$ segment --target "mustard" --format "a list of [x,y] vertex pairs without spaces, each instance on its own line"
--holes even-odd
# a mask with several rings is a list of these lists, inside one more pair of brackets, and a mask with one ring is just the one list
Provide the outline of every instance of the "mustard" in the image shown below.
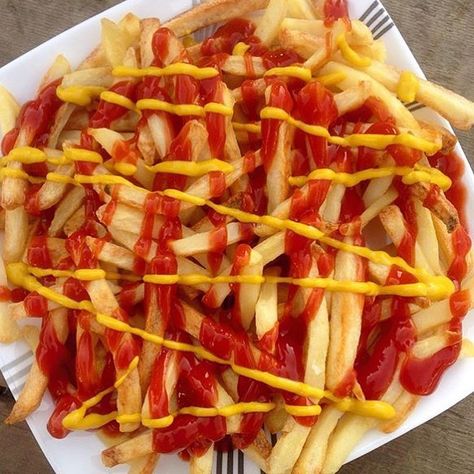
[[419,86],[419,82],[417,77],[413,73],[409,71],[403,71],[400,75],[399,82],[397,86],[397,95],[399,99],[405,102],[409,103],[415,101]]
[[331,169],[318,169],[313,171],[307,176],[289,177],[289,183],[294,186],[302,186],[312,180],[330,180],[335,183],[342,184],[348,187],[353,187],[363,181],[390,176],[402,176],[402,182],[406,184],[413,184],[417,182],[426,182],[438,185],[441,189],[446,190],[450,188],[452,183],[449,177],[444,174],[437,169],[433,168],[418,166],[414,168],[404,166],[404,167],[389,166],[380,168],[372,168],[353,173],[337,172]]
[[[145,340],[169,349],[193,353],[199,357],[223,365],[228,365],[238,374],[260,381],[273,387],[308,397],[325,398],[336,403],[341,403],[343,408],[350,411],[358,409],[360,402],[346,398],[342,399],[334,396],[331,392],[320,389],[301,382],[284,378],[256,369],[252,369],[240,366],[230,360],[226,360],[219,357],[202,347],[163,338],[163,337],[132,326],[111,316],[98,313],[90,301],[77,302],[44,286],[30,274],[28,266],[21,262],[8,264],[6,268],[7,277],[13,285],[34,291],[48,299],[70,309],[83,309],[96,315],[97,322],[108,328],[121,332],[133,334]],[[105,423],[115,418],[116,414],[99,415],[88,418],[84,416],[87,409],[97,403],[114,388],[109,388],[91,399],[77,411],[72,413],[65,426],[73,428],[79,424],[87,429],[95,427],[104,420],[104,418],[96,418],[105,416]],[[382,419],[391,419],[395,413],[393,407],[386,403],[377,401],[373,401],[366,411]],[[131,372],[135,366],[131,365],[126,373],[114,384],[115,389],[123,382],[127,374]],[[84,278],[98,275],[83,272],[78,274]]]
[[238,42],[234,47],[232,53],[232,55],[240,56],[244,56],[244,55],[248,50],[250,47],[251,46],[243,42]]
[[347,41],[346,34],[342,33],[336,38],[336,43],[344,59],[354,66],[359,67],[367,67],[371,65],[371,58],[360,55],[355,51],[351,47]]
[[119,173],[125,176],[133,176],[137,171],[137,166],[131,163],[121,162],[120,161],[114,163],[113,168]]
[[[269,215],[260,216],[222,205],[178,190],[169,189],[162,192],[167,196],[198,206],[208,206],[220,214],[230,216],[241,222],[267,225],[278,230],[290,230],[298,234],[313,240],[317,240],[336,249],[352,253],[376,263],[389,266],[394,265],[398,266],[403,270],[415,276],[419,282],[408,288],[404,285],[391,285],[391,291],[397,291],[399,295],[413,296],[414,292],[435,300],[446,298],[454,292],[454,284],[450,279],[444,276],[432,276],[425,269],[413,267],[400,257],[393,257],[384,251],[374,251],[364,247],[346,243],[325,235],[321,230],[309,225],[287,219],[282,219]],[[346,282],[351,285],[349,292],[360,287],[364,282]],[[368,294],[374,294],[377,288],[370,286]],[[366,285],[372,282],[365,282]]]
[[137,111],[135,104],[132,100],[122,95],[112,91],[105,91],[100,94],[100,99],[106,102],[118,105],[132,111]]
[[235,131],[246,131],[250,133],[260,134],[261,132],[261,125],[258,123],[246,123],[232,122],[232,125]]
[[152,166],[145,166],[149,171],[155,173],[170,173],[195,177],[201,176],[213,171],[221,171],[225,173],[231,172],[234,168],[231,164],[221,160],[215,159],[211,159],[198,162],[173,160],[160,162]]
[[97,86],[58,86],[56,90],[56,94],[59,99],[64,102],[71,103],[80,106],[86,106],[90,104],[94,98],[98,97],[101,93],[105,91],[105,88]]
[[335,72],[337,73],[333,73],[320,76],[316,77],[315,79],[323,85],[323,86],[328,87],[335,85],[342,81],[347,77],[345,73],[341,72]]
[[331,136],[328,130],[324,127],[317,125],[311,125],[296,119],[282,109],[274,107],[266,107],[261,110],[260,115],[261,119],[275,119],[285,121],[291,125],[309,134],[325,138],[330,143],[347,147],[356,147],[363,146],[379,150],[383,150],[389,146],[395,144],[402,145],[419,150],[431,155],[439,151],[440,145],[410,134],[405,132],[397,135],[367,134],[353,134],[342,137],[336,136]]
[[206,113],[215,113],[227,116],[233,116],[233,111],[232,107],[224,106],[226,105],[211,102],[203,106],[195,104],[173,104],[157,99],[140,99],[136,105],[139,110],[156,110],[163,111],[180,116],[197,116],[204,117]]
[[275,67],[270,69],[265,72],[264,76],[288,76],[297,78],[302,80],[308,83],[312,78],[311,70],[307,68],[298,66],[288,66],[286,67]]

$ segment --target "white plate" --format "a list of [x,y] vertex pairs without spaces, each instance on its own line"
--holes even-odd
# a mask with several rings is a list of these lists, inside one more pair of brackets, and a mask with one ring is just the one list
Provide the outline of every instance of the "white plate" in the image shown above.
[[[128,0],[72,28],[29,52],[0,69],[0,83],[9,89],[20,103],[33,97],[40,79],[57,54],[63,53],[76,66],[100,40],[100,18],[107,17],[116,21],[129,11],[143,17],[158,17],[164,21],[191,7],[196,1],[188,0],[160,1],[140,0]],[[45,428],[53,406],[51,398],[47,395],[38,410],[27,419],[28,423],[37,441],[54,470],[59,474],[97,474],[105,471],[99,459],[103,446],[97,437],[90,433],[73,433],[63,440],[52,439]],[[373,431],[366,435],[350,456],[349,461],[365,454],[431,419],[474,392],[474,359],[459,361],[447,371],[435,393],[423,399],[400,429],[388,435]],[[351,18],[361,18],[371,29],[376,37],[383,37],[388,49],[388,63],[424,75],[401,35],[380,3],[372,0],[349,0]],[[0,368],[14,396],[19,395],[32,361],[32,353],[22,341],[8,346],[0,344]],[[218,456],[214,463],[214,472],[257,474],[259,470],[239,453],[235,452]],[[159,472],[178,474],[188,472],[187,465],[179,460],[177,456],[163,456],[159,463]],[[464,179],[468,192],[467,208],[474,209],[474,177],[465,155],[459,145],[456,150],[466,164]],[[426,108],[421,108],[414,113],[422,119],[435,120],[448,127],[446,122]],[[474,340],[474,320],[472,312],[466,319],[464,325],[464,335]],[[470,230],[474,229],[474,212],[468,214]],[[125,473],[128,469],[118,466],[113,472]]]

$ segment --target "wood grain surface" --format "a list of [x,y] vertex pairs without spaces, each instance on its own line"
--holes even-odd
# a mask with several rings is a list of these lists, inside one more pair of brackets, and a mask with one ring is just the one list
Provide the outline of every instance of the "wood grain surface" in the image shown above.
[[[474,74],[474,1],[468,0],[382,0],[428,77],[474,100],[473,78]],[[472,395],[448,411],[402,437],[342,468],[342,474],[388,474],[469,473],[474,472],[474,396]],[[95,14],[120,2],[111,0],[0,0],[0,67],[35,46]],[[38,447],[26,424],[10,427],[0,424],[0,474],[49,474],[52,470]],[[474,161],[474,132],[458,132],[462,146],[473,165]],[[0,420],[5,419],[13,404],[13,400],[8,391],[0,395]]]

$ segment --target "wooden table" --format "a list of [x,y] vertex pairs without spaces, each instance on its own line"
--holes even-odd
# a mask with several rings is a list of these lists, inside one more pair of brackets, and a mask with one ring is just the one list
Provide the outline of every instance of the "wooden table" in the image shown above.
[[[474,48],[474,2],[465,0],[382,0],[428,77],[474,100],[474,91],[472,79],[474,75],[474,62],[472,52]],[[472,433],[474,428],[474,397],[472,395],[450,410],[404,436],[344,467],[341,472],[345,474],[386,474],[465,473],[474,472],[474,438]],[[25,0],[20,2],[13,0],[0,0],[0,66],[64,30],[119,2],[115,0],[51,0],[47,1]],[[10,427],[0,425],[0,474],[44,474],[53,472],[37,445],[26,424]],[[459,131],[458,135],[467,155],[474,158],[474,133]],[[12,397],[7,393],[0,396],[0,420],[6,417],[13,404]]]

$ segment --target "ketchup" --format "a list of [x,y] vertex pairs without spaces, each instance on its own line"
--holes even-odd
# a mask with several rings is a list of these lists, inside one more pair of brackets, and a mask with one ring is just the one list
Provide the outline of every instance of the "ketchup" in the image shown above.
[[61,83],[61,78],[45,86],[40,92],[36,99],[25,103],[21,109],[16,122],[16,126],[5,135],[2,141],[2,151],[3,155],[7,155],[14,146],[21,128],[23,130],[29,142],[33,146],[43,146],[46,144],[50,129],[52,125],[57,111],[62,104],[61,100],[56,95],[56,88]]
[[347,0],[325,0],[324,5],[324,11],[325,25],[329,27],[329,26],[333,25],[335,21],[339,19],[343,19],[346,23],[350,25],[348,10]]

